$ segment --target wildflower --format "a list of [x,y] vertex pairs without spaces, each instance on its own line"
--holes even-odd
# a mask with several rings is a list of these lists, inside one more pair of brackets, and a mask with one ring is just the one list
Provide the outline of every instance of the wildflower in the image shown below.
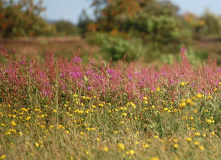
[[215,135],[215,132],[211,132],[211,135]]
[[55,109],[52,110],[54,111],[52,112],[57,113],[57,110]]
[[195,146],[196,145],[197,145],[201,144],[197,141],[194,141]]
[[123,120],[122,122],[121,120],[120,124],[124,124]]
[[192,102],[192,100],[191,99],[187,99],[186,102],[187,104],[191,104]]
[[178,144],[174,144],[173,146],[174,148],[178,148]]
[[118,143],[118,150],[121,151],[125,149],[125,145],[121,143]]
[[143,100],[147,100],[147,97],[143,97]]
[[36,147],[39,147],[39,143],[37,141],[35,144]]
[[181,82],[180,85],[185,86],[185,82]]
[[136,105],[132,102],[129,103],[131,104],[133,108],[136,108]]
[[195,132],[195,136],[200,136],[200,133],[199,132]]
[[185,141],[191,142],[192,140],[193,139],[189,137],[185,139],[187,140]]
[[135,154],[135,151],[133,150],[129,150],[129,152],[131,155]]
[[24,134],[21,132],[19,132],[19,135],[22,136]]
[[143,144],[144,149],[145,148],[148,148],[150,146],[147,144]]
[[100,140],[100,138],[97,138],[98,143]]
[[197,96],[197,98],[202,98],[204,96],[202,94],[198,93]]
[[186,102],[181,102],[179,105],[180,109],[181,108],[186,106]]
[[107,152],[109,151],[108,147],[104,147],[104,151]]
[[158,87],[157,86],[156,91],[160,91],[160,88]]
[[121,113],[123,114],[121,115],[126,117],[127,115],[127,113]]
[[6,155],[2,155],[0,158],[1,159],[5,159]]
[[11,123],[12,126],[16,126],[16,124],[13,120]]
[[197,147],[201,150],[205,150],[205,148],[204,147],[200,145],[200,146]]
[[213,123],[212,122],[212,120],[210,119],[206,119],[206,122],[209,124]]
[[157,157],[151,157],[150,160],[159,160],[159,158]]

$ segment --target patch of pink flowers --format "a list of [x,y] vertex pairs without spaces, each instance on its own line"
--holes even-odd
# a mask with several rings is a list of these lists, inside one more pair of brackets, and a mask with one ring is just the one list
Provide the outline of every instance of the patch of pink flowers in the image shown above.
[[0,65],[0,84],[1,88],[6,88],[14,91],[18,94],[26,94],[27,89],[32,93],[36,92],[41,97],[49,99],[53,99],[57,91],[61,94],[67,95],[70,94],[85,94],[93,96],[108,96],[116,100],[121,96],[127,97],[128,100],[131,100],[152,94],[158,88],[169,94],[171,98],[175,98],[182,93],[182,90],[177,92],[176,87],[182,82],[188,82],[188,86],[193,92],[207,94],[213,92],[214,88],[218,87],[221,75],[221,69],[217,68],[216,61],[209,59],[207,63],[195,68],[188,60],[185,55],[186,49],[182,47],[181,52],[182,62],[176,62],[172,65],[165,64],[158,69],[154,67],[147,68],[133,63],[128,64],[121,61],[114,65],[105,61],[101,61],[97,63],[91,57],[89,65],[83,64],[80,56],[74,54],[71,59],[59,58],[54,58],[54,51],[48,51],[44,62],[39,62],[36,58],[32,58],[29,60],[24,56],[15,55],[15,59],[10,58],[10,57],[5,49],[0,49],[7,59],[7,63]]

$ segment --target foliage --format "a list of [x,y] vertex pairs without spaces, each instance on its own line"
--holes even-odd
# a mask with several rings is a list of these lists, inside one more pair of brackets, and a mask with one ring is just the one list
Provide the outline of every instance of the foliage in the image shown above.
[[125,39],[121,36],[110,36],[109,34],[101,33],[97,32],[99,33],[88,35],[87,36],[87,42],[92,44],[96,44],[101,46],[101,52],[104,54],[104,58],[107,60],[111,59],[114,61],[125,58],[126,61],[131,62],[129,61],[134,61],[144,56],[144,55],[147,51],[147,49],[142,44],[142,40],[138,38],[129,39],[127,40]]
[[77,26],[76,26],[70,22],[68,21],[61,20],[59,21],[55,21],[57,22],[53,23],[53,25],[58,33],[58,35],[65,36],[75,36],[79,34],[79,30],[78,30]]
[[204,33],[207,34],[218,35],[216,34],[220,35],[221,33],[221,17],[214,14],[208,11],[207,10],[203,16],[202,15],[202,20],[205,21],[205,26],[202,28]]
[[[208,59],[209,55],[209,53],[207,51],[197,50],[193,48],[189,48],[187,52],[186,51],[186,55],[191,64],[195,64],[195,65],[197,64],[202,65],[202,61],[203,62]],[[181,59],[180,55],[176,54],[165,54],[161,56],[162,63],[163,62],[164,62],[168,64],[172,64],[176,61],[181,61]]]
[[87,31],[87,26],[93,22],[92,20],[88,15],[86,11],[87,10],[83,10],[79,18],[78,25],[77,25],[79,29],[82,36],[84,37]]
[[16,37],[35,36],[39,36],[39,35],[43,36],[47,36],[53,34],[54,30],[38,15],[45,9],[42,6],[42,0],[39,0],[38,3],[34,3],[34,1],[32,0],[20,0],[16,2],[10,1],[6,2],[2,0],[0,2],[0,17],[1,21],[0,28],[0,37]]
[[[88,25],[88,31],[93,33],[94,32],[101,32],[111,34],[108,36],[112,37],[112,35],[117,35],[126,40],[124,41],[128,41],[128,38],[137,41],[136,39],[140,39],[140,46],[146,46],[147,44],[149,50],[143,54],[147,59],[155,53],[159,52],[164,53],[171,53],[171,51],[177,52],[175,46],[182,44],[187,46],[190,45],[192,38],[192,33],[190,29],[185,27],[180,19],[177,14],[178,8],[169,2],[160,2],[153,0],[145,0],[141,1],[135,0],[129,0],[125,1],[121,0],[113,1],[104,1],[94,0],[93,6],[97,6],[97,19],[95,22]],[[118,52],[112,51],[112,53],[116,57],[121,57],[122,53]],[[142,47],[146,50],[147,47]],[[137,47],[135,43],[134,48]]]
[[96,62],[91,58],[89,65],[83,65],[77,51],[71,59],[58,58],[54,59],[54,51],[47,51],[45,60],[41,63],[33,56],[29,62],[25,56],[17,55],[13,58],[8,55],[5,49],[0,50],[7,59],[7,63],[0,66],[0,132],[1,136],[0,147],[0,159],[7,159],[152,159],[221,159],[220,127],[221,123],[220,96],[221,89],[220,84],[221,69],[216,66],[215,61],[210,60],[206,63],[196,68],[190,64],[185,54],[186,48],[181,49],[181,61],[170,65],[166,64],[159,68],[153,67],[147,68],[138,64],[119,62],[114,66],[104,61]]

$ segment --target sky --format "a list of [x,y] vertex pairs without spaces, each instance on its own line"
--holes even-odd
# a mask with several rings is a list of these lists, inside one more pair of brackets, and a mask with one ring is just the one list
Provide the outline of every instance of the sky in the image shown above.
[[[83,9],[85,9],[89,15],[93,17],[93,8],[89,6],[92,4],[92,0],[44,0],[43,2],[43,6],[46,7],[46,11],[42,13],[42,17],[47,20],[53,21],[60,20],[66,20],[70,21],[75,24],[77,24],[79,17],[81,14]],[[188,12],[194,13],[195,14],[199,16],[203,14],[206,9],[208,9],[212,12],[221,16],[221,0],[170,0],[171,2],[179,7],[179,13],[182,14]]]

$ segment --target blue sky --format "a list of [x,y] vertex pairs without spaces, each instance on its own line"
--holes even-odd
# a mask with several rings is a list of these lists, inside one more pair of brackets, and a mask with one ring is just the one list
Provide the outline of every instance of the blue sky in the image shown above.
[[[93,15],[93,11],[91,7],[90,7],[92,0],[44,0],[43,4],[46,8],[46,11],[41,16],[47,20],[61,20],[59,19],[67,20],[71,21],[71,22],[76,24],[81,13],[83,9],[87,9],[86,10],[89,15]],[[200,15],[204,13],[205,9],[209,9],[210,11],[219,15],[221,15],[221,0],[170,0],[173,4],[177,5],[180,9],[179,13],[191,12],[197,15]]]

